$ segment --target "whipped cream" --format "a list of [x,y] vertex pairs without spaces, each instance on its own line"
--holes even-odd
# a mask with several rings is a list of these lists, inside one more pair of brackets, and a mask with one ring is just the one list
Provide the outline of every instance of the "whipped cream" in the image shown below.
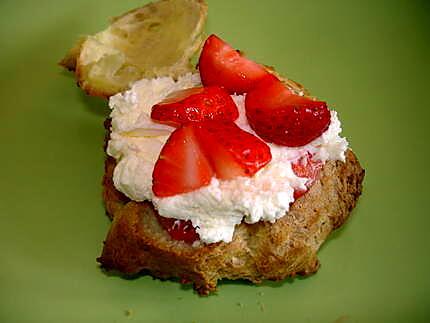
[[[315,140],[303,147],[291,148],[269,143],[273,159],[252,177],[240,177],[226,181],[213,178],[209,185],[191,192],[163,198],[154,196],[152,190],[152,172],[161,150],[169,135],[175,128],[153,122],[150,117],[152,106],[161,101],[172,92],[201,85],[199,74],[186,74],[175,81],[169,77],[142,80],[135,83],[130,90],[111,97],[109,103],[112,110],[111,138],[106,152],[117,160],[113,178],[115,187],[133,200],[138,201],[151,200],[161,216],[192,221],[203,243],[212,243],[221,241],[228,242],[232,240],[235,226],[243,220],[248,223],[255,223],[259,221],[267,221],[274,222],[285,215],[294,199],[294,189],[305,189],[306,178],[296,177],[290,165],[299,158],[311,152],[316,160],[344,160],[348,142],[339,135],[341,131],[341,125],[336,112],[331,110],[331,122],[328,130]],[[232,95],[240,114],[235,123],[245,131],[256,134],[250,127],[245,114],[244,95]],[[134,136],[132,131],[137,129],[148,136]]]

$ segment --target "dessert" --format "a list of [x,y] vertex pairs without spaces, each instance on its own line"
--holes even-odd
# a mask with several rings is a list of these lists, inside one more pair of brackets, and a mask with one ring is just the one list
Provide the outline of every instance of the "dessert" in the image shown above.
[[216,290],[217,281],[223,278],[248,280],[257,283],[265,279],[280,280],[290,276],[311,274],[318,269],[317,251],[330,232],[344,223],[361,193],[364,171],[344,138],[340,136],[341,125],[336,112],[329,109],[327,103],[311,97],[300,85],[249,59],[216,35],[211,35],[206,39],[199,57],[198,69],[177,75],[146,77],[131,84],[130,88],[110,97],[111,118],[107,120],[106,158],[103,195],[108,215],[113,219],[99,262],[103,267],[131,274],[146,270],[156,277],[165,278],[179,277],[183,283],[190,282],[201,295]]

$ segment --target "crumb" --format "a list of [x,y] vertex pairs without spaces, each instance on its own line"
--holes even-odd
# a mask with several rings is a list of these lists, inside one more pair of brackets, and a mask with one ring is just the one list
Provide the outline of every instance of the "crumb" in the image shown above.
[[242,308],[244,307],[244,304],[241,302],[237,302],[236,305]]
[[130,317],[132,314],[132,310],[128,309],[127,308],[124,312],[125,316]]

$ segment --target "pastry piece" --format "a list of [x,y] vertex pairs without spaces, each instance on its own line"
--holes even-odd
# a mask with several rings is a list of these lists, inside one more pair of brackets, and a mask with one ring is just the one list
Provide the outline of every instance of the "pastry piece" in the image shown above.
[[208,294],[216,289],[217,281],[223,278],[234,279],[245,279],[258,284],[266,279],[273,280],[280,280],[297,275],[308,275],[317,271],[319,267],[317,252],[319,248],[333,230],[340,227],[347,219],[361,193],[364,172],[353,152],[349,149],[346,154],[346,162],[330,161],[325,164],[318,178],[307,193],[294,202],[287,215],[278,220],[274,224],[267,222],[260,222],[253,224],[242,223],[236,227],[232,241],[228,243],[222,242],[205,245],[191,245],[183,241],[173,240],[157,221],[157,213],[150,202],[136,202],[132,201],[116,190],[111,180],[116,161],[111,157],[106,158],[103,194],[108,215],[113,219],[112,226],[106,239],[102,255],[98,260],[106,269],[115,269],[127,274],[134,274],[147,269],[154,277],[165,278],[178,277],[184,282],[191,282],[199,294]]
[[82,37],[60,63],[63,67],[75,72],[78,84],[84,91],[91,95],[107,97],[127,89],[131,83],[140,79],[166,75],[176,77],[194,69],[190,62],[191,58],[199,51],[203,38],[203,29],[207,14],[207,6],[203,0],[161,0],[133,10],[113,19],[109,27],[103,31],[91,36]]

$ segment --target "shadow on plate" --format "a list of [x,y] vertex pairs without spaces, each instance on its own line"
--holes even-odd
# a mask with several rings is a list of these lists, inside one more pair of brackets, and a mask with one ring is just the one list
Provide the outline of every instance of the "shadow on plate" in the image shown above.
[[70,79],[71,82],[75,83],[75,90],[76,96],[80,102],[84,105],[85,109],[92,114],[106,118],[109,116],[110,112],[108,105],[108,100],[100,97],[92,96],[88,95],[81,89],[79,87],[76,83],[76,78],[75,80],[74,74],[62,68],[60,71],[61,76]]
[[132,281],[144,276],[148,275],[150,273],[144,272],[142,272],[134,274],[125,274],[116,270],[108,270],[100,266],[98,266],[98,268],[102,273],[108,277],[115,277],[120,278],[126,280]]
[[349,216],[349,217],[345,223],[339,228],[334,231],[332,231],[328,237],[324,242],[320,248],[318,252],[320,252],[326,248],[327,248],[327,246],[331,244],[331,242],[338,239],[342,236],[346,234],[345,232],[349,231],[352,226],[352,224],[355,220],[356,217],[354,215],[355,213],[359,213],[360,201],[363,199],[359,199],[359,200],[356,206],[352,211]]
[[[283,280],[279,281],[274,281],[266,280],[259,284],[255,284],[247,280],[243,279],[231,280],[227,279],[223,279],[218,282],[217,287],[217,291],[213,292],[208,296],[215,296],[219,293],[223,286],[235,285],[236,286],[247,286],[250,288],[258,288],[262,287],[279,288],[289,285],[293,284],[296,280],[303,280],[313,275],[309,276],[303,276],[289,277]],[[179,289],[186,291],[193,291],[193,294],[198,295],[198,293],[194,290],[192,284],[180,284],[179,279],[169,279],[172,281],[179,283]]]
[[[244,279],[232,280],[227,279],[223,279],[218,282],[218,290],[208,296],[214,296],[218,294],[219,289],[224,286],[233,285],[248,286],[251,288],[267,287],[274,288],[279,288],[284,286],[293,284],[296,280],[303,280],[313,275],[308,276],[303,276],[289,277],[283,280],[279,281],[274,281],[266,280],[259,284],[255,284],[251,282]],[[145,270],[141,272],[134,274],[125,274],[120,272],[116,270],[107,270],[99,266],[99,270],[108,277],[114,277],[130,281],[136,280],[143,277],[152,277],[153,280],[166,281],[172,282],[176,283],[181,290],[186,291],[190,291],[197,296],[198,294],[193,288],[193,283],[181,283],[179,278],[168,278],[166,279],[153,277],[149,271]]]
[[108,106],[108,101],[105,99],[98,97],[88,95],[80,89],[78,88],[75,90],[79,91],[79,98],[85,107],[87,111],[91,113],[101,117],[106,118],[110,115],[110,110]]
[[258,288],[259,287],[263,287],[278,288],[283,287],[283,286],[292,284],[297,280],[302,280],[307,278],[310,276],[298,276],[294,277],[289,277],[283,280],[278,281],[264,280],[262,283],[256,284],[244,279],[233,280],[223,279],[217,283],[219,287],[231,285],[242,285],[254,287]]

